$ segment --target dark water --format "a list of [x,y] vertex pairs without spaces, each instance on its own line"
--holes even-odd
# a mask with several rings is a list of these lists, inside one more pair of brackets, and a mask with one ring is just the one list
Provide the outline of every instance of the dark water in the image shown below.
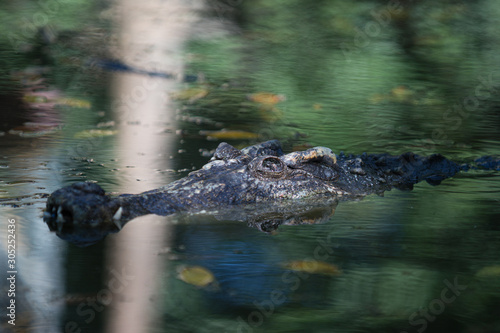
[[[0,4],[1,25],[6,33],[0,39],[1,84],[0,159],[0,185],[2,288],[2,331],[38,332],[499,332],[500,290],[500,173],[477,171],[461,174],[435,187],[419,183],[412,192],[390,191],[383,197],[371,196],[359,201],[340,202],[331,217],[324,223],[282,226],[267,234],[238,221],[217,221],[210,217],[143,216],[96,245],[81,249],[56,237],[41,220],[47,196],[58,188],[82,180],[95,181],[109,192],[137,193],[171,182],[202,166],[221,139],[239,147],[270,139],[280,139],[288,150],[320,145],[352,153],[440,153],[457,162],[500,153],[500,60],[498,15],[500,7],[495,1],[316,2],[234,1],[189,2],[179,34],[154,36],[161,28],[144,34],[142,25],[122,24],[133,17],[106,2],[52,2],[49,6]],[[8,323],[9,288],[8,241],[16,234],[15,327]],[[172,2],[169,7],[142,13],[153,24],[169,23],[167,13],[181,6]],[[201,267],[201,277],[193,281],[185,278],[196,267]],[[324,266],[306,270],[312,259]],[[122,37],[116,27],[129,31]]]

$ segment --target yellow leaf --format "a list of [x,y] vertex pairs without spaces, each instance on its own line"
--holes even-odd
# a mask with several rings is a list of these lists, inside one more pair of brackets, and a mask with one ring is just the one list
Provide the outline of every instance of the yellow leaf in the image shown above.
[[286,99],[284,95],[280,95],[271,93],[263,92],[259,92],[257,93],[251,94],[246,97],[251,101],[265,105],[274,105]]
[[476,276],[479,277],[500,277],[500,265],[491,265],[493,266],[488,266],[483,268],[476,273]]
[[186,266],[179,271],[178,278],[186,283],[199,287],[205,287],[215,282],[215,278],[213,274],[207,269],[203,267],[199,266]]
[[341,274],[342,272],[337,266],[326,262],[314,260],[299,260],[297,261],[292,261],[284,264],[283,267],[290,270],[309,273],[312,274],[319,274],[332,276],[336,276]]
[[63,105],[80,108],[90,109],[91,107],[91,103],[88,101],[79,99],[71,98],[60,98],[56,100],[57,105],[58,104]]
[[403,85],[395,87],[391,91],[391,95],[395,101],[402,102],[406,102],[413,98],[413,97],[415,93],[407,87]]
[[251,132],[249,132],[238,130],[221,130],[219,131],[200,131],[201,136],[202,135],[207,136],[207,139],[228,140],[234,139],[233,140],[255,139],[259,138],[259,134]]
[[194,88],[190,88],[179,91],[172,94],[171,95],[172,98],[176,100],[186,100],[190,102],[193,102],[199,99],[203,98],[208,95],[209,91],[205,88],[201,87],[192,87]]

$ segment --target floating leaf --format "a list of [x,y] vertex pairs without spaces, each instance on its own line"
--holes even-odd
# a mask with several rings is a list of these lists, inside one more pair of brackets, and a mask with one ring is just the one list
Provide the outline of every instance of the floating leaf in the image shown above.
[[340,269],[335,265],[326,262],[314,260],[299,260],[297,261],[292,261],[284,264],[283,267],[290,270],[309,273],[312,274],[319,274],[332,276],[336,276],[342,273]]
[[216,282],[214,275],[207,269],[203,267],[199,266],[185,266],[179,271],[178,278],[183,281],[189,284],[199,287],[206,287]]
[[238,130],[221,130],[219,131],[200,131],[200,135],[207,136],[207,139],[218,140],[236,140],[255,139],[259,138],[259,134],[251,132],[244,131]]
[[271,93],[263,92],[260,92],[256,93],[247,95],[247,98],[251,101],[265,105],[269,105],[271,106],[276,104],[286,99],[284,95],[275,94]]
[[172,98],[176,100],[183,100],[191,102],[191,103],[208,95],[209,92],[208,89],[201,87],[193,87],[195,88],[190,88],[176,92],[172,94],[171,95]]
[[401,102],[407,102],[411,100],[414,97],[415,93],[414,91],[403,85],[395,87],[391,91],[391,96],[392,96],[394,100]]
[[375,94],[370,98],[370,102],[374,103],[374,104],[382,102],[391,102],[402,103],[419,104],[416,98],[417,96],[416,92],[408,87],[403,85],[399,86],[395,87],[391,90],[389,94]]
[[74,135],[74,138],[78,139],[93,138],[98,137],[109,136],[117,134],[118,130],[108,130],[93,129],[89,130],[86,130],[79,132]]
[[491,265],[493,266],[488,266],[483,268],[476,273],[476,276],[484,278],[485,277],[500,277],[500,265]]
[[57,104],[69,106],[73,107],[89,109],[91,108],[91,104],[89,101],[73,98],[60,98],[56,100]]

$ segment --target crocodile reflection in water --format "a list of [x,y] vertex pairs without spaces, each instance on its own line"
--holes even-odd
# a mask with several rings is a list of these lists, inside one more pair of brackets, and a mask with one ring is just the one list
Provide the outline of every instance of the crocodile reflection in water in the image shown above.
[[[226,143],[220,143],[211,161],[200,169],[191,173],[186,177],[158,189],[134,195],[126,194],[113,197],[106,195],[103,189],[95,183],[82,182],[57,190],[49,197],[43,218],[50,230],[55,231],[60,237],[81,245],[88,245],[102,238],[108,233],[117,232],[130,220],[146,214],[168,215],[179,212],[195,213],[200,211],[223,219],[242,220],[265,231],[273,230],[281,223],[301,223],[324,219],[332,213],[339,199],[362,197],[373,193],[380,194],[393,188],[412,189],[414,184],[425,180],[433,186],[463,170],[468,170],[471,166],[457,164],[438,154],[422,157],[411,153],[395,156],[386,154],[350,156],[342,154],[336,156],[329,148],[317,147],[303,151],[284,154],[279,142],[273,140],[239,150]],[[499,169],[500,163],[497,159],[482,158],[475,163],[485,168]]]

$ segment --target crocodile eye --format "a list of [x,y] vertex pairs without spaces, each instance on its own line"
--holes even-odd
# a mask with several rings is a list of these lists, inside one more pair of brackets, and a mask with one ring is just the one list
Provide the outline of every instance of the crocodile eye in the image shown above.
[[254,168],[255,173],[260,177],[269,178],[280,178],[284,176],[287,168],[283,161],[277,157],[272,156],[263,157],[259,158],[255,161]]
[[261,163],[261,167],[262,171],[271,172],[279,172],[283,170],[284,168],[284,164],[279,158],[273,157],[269,157],[264,159]]

